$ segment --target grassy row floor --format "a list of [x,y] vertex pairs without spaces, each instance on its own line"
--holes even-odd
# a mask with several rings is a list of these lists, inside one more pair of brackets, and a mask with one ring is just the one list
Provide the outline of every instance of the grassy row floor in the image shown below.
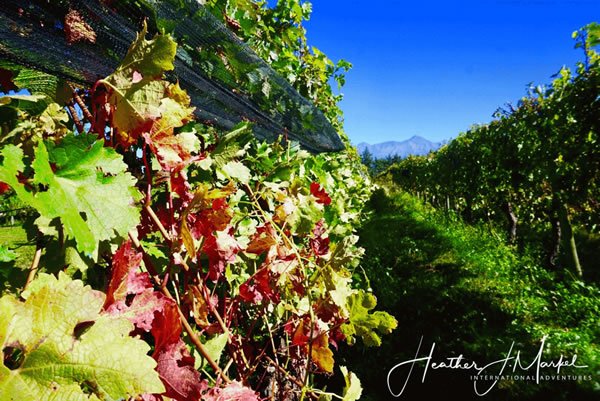
[[[573,279],[559,282],[552,274],[504,243],[500,237],[485,227],[474,227],[464,224],[456,218],[422,205],[418,200],[404,193],[395,193],[388,199],[379,192],[373,201],[377,210],[360,231],[361,244],[365,249],[363,267],[378,298],[379,307],[393,314],[399,321],[399,328],[385,339],[381,348],[362,351],[349,348],[344,351],[348,365],[355,366],[365,388],[365,400],[392,400],[386,381],[387,371],[399,362],[414,358],[419,340],[423,335],[423,348],[429,351],[432,342],[436,343],[435,354],[438,359],[462,354],[468,359],[484,362],[495,361],[505,356],[514,340],[515,351],[521,349],[524,362],[532,360],[539,349],[541,338],[547,335],[544,360],[576,354],[590,368],[573,370],[573,374],[586,373],[593,376],[591,380],[550,381],[539,384],[521,381],[501,381],[484,399],[491,400],[600,400],[600,293],[598,288]],[[475,396],[468,372],[444,370],[429,372],[425,383],[421,384],[422,368],[417,370],[400,399],[410,400],[433,399],[483,399]]]
[[0,292],[11,286],[18,288],[22,286],[25,282],[28,270],[32,262],[35,252],[35,243],[28,241],[26,232],[21,226],[9,226],[7,227],[0,227],[0,245],[12,251],[16,254],[16,260],[9,262],[0,262],[0,275],[4,278],[0,284]]

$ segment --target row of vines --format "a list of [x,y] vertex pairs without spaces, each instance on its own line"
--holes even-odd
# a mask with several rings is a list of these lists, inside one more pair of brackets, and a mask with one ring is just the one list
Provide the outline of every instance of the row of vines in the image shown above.
[[[354,151],[313,155],[282,139],[274,143],[256,141],[247,122],[226,133],[194,120],[189,97],[178,83],[165,80],[165,73],[173,69],[178,44],[165,31],[150,38],[144,25],[118,69],[89,88],[79,88],[25,67],[2,65],[0,91],[30,90],[0,97],[0,185],[4,202],[17,202],[32,212],[22,225],[37,248],[30,265],[1,265],[0,338],[4,361],[0,366],[0,400],[241,400],[358,400],[361,393],[360,380],[344,366],[335,367],[334,349],[342,342],[376,346],[397,324],[388,313],[374,311],[376,300],[358,266],[362,254],[354,231],[371,188]],[[343,137],[339,96],[328,84],[333,77],[341,87],[348,62],[333,63],[323,53],[308,47],[302,22],[310,15],[310,5],[296,0],[279,1],[275,7],[247,0],[208,0],[204,5],[323,111]],[[337,394],[326,391],[328,379],[338,373],[343,384]],[[57,86],[54,91],[37,91],[32,83],[44,78]],[[1,244],[2,262],[9,262],[16,254]]]
[[577,45],[584,50],[585,60],[578,63],[575,73],[564,66],[549,86],[531,87],[528,94],[520,100],[517,106],[509,105],[495,113],[496,119],[488,124],[473,127],[436,152],[427,156],[406,158],[389,169],[394,181],[405,189],[438,206],[458,211],[471,221],[494,221],[506,224],[510,242],[517,242],[522,227],[550,237],[544,246],[548,266],[556,267],[561,247],[567,251],[570,268],[580,277],[583,273],[574,237],[574,225],[593,233],[598,231],[599,217],[600,141],[598,137],[600,129],[600,58],[593,48],[600,43],[600,26],[594,23],[574,33]]

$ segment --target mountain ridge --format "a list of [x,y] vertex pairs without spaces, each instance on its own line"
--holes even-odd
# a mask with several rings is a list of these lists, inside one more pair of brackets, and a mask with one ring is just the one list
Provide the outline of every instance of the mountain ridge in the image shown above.
[[377,159],[386,158],[390,156],[397,156],[404,158],[410,155],[425,155],[440,148],[447,141],[437,142],[433,142],[414,134],[411,138],[403,141],[389,141],[373,144],[362,142],[356,145],[359,153],[362,154],[367,148],[373,157]]

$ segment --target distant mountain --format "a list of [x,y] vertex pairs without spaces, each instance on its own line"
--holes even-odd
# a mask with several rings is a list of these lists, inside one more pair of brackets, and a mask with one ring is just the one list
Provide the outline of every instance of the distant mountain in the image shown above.
[[430,151],[439,149],[445,142],[432,142],[419,136],[414,136],[409,139],[404,141],[391,141],[375,144],[370,144],[362,142],[357,145],[358,152],[362,154],[367,148],[374,158],[384,158],[397,155],[403,158],[412,155],[427,155]]

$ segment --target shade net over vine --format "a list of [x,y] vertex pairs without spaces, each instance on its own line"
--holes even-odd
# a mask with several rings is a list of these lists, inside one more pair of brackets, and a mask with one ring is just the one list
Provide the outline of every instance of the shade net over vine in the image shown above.
[[345,148],[336,131],[324,115],[308,100],[304,98],[282,77],[196,0],[130,0],[124,1],[102,0],[40,0],[36,1],[2,0],[0,4],[0,58],[44,72],[53,76],[87,85],[110,74],[115,69],[146,19],[151,31],[166,30],[171,32],[179,43],[174,71],[168,79],[178,80],[191,97],[198,120],[229,130],[242,121],[253,121],[256,137],[272,140],[281,135],[295,141],[311,152],[336,151]]

